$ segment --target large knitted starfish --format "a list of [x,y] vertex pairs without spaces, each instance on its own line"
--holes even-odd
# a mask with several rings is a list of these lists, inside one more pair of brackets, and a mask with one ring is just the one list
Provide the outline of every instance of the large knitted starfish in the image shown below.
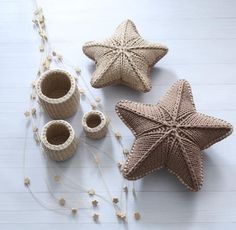
[[151,67],[165,55],[168,51],[167,47],[157,44],[151,43],[141,38],[133,22],[128,19],[119,25],[112,37],[101,42],[87,42],[83,47],[83,52],[90,58],[96,62],[96,69],[91,80],[91,85],[96,88],[104,87],[110,85],[123,84],[139,91],[145,92],[151,90],[150,73]]
[[196,191],[201,188],[203,180],[203,166],[201,150],[202,150],[221,140],[231,134],[232,130],[232,126],[228,123],[222,120],[196,112],[189,83],[184,80],[179,80],[172,86],[165,96],[164,96],[157,105],[143,104],[130,101],[121,101],[117,104],[116,109],[117,113],[124,122],[131,130],[136,138],[131,151],[122,169],[124,177],[131,180],[135,180],[164,167],[177,176],[179,180],[191,190]]

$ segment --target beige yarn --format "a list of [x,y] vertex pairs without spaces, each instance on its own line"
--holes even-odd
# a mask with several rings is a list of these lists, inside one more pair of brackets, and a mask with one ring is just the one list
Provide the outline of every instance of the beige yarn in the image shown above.
[[144,92],[150,91],[151,88],[150,75],[151,68],[167,53],[168,49],[167,47],[160,44],[151,43],[141,38],[134,24],[131,20],[126,20],[119,25],[112,37],[101,42],[92,41],[86,43],[83,47],[83,52],[90,58],[96,62],[96,69],[91,80],[91,85],[96,88],[104,87],[109,85],[122,84],[130,87],[136,90]]
[[107,120],[105,116],[102,112],[92,110],[92,111],[85,113],[82,119],[82,123],[86,136],[92,139],[100,139],[104,137],[106,135],[107,131]]
[[50,70],[46,72],[41,76],[37,82],[36,87],[37,93],[42,106],[51,118],[56,119],[62,119],[70,117],[75,114],[79,105],[79,97],[80,99],[78,88],[74,77],[67,72],[63,70],[59,69],[53,69],[55,70]]
[[76,139],[75,133],[71,125],[67,122],[63,120],[54,120],[49,122],[43,127],[43,128],[41,140],[42,140],[42,146],[44,150],[44,151],[52,160],[59,161],[63,161],[68,159],[73,156],[77,148],[77,144],[78,142]]
[[189,83],[184,80],[180,80],[175,83],[157,105],[143,104],[130,101],[122,101],[117,104],[116,109],[117,113],[124,122],[131,130],[136,138],[131,151],[122,169],[124,177],[131,180],[135,180],[164,167],[177,176],[180,181],[193,191],[197,191],[201,188],[203,181],[203,163],[201,150],[207,148],[231,134],[233,129],[232,125],[222,120],[196,112]]

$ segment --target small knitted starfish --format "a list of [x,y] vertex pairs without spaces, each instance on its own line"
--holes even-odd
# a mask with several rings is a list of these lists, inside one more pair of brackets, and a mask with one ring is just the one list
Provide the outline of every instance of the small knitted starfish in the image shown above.
[[83,52],[90,58],[96,62],[96,69],[91,80],[91,85],[95,88],[101,88],[110,85],[121,84],[126,85],[138,91],[146,92],[151,89],[150,74],[151,67],[165,55],[168,51],[167,47],[157,44],[151,43],[141,38],[133,22],[128,19],[119,25],[112,37],[101,42],[94,42],[96,41],[87,42],[83,47]]
[[179,180],[191,190],[196,191],[201,188],[203,181],[203,166],[201,150],[207,148],[231,134],[232,130],[232,126],[228,123],[222,120],[196,112],[189,83],[184,80],[179,80],[172,86],[165,96],[164,96],[157,105],[143,104],[130,101],[121,101],[117,104],[116,109],[117,113],[124,122],[132,131],[136,139],[125,163],[122,170],[124,177],[131,180],[135,180],[164,167],[177,176]]

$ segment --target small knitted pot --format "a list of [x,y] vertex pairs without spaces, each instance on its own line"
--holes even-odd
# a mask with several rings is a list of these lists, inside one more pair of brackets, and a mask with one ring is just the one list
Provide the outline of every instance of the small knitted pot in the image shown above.
[[71,157],[75,152],[77,148],[77,142],[75,133],[71,125],[67,122],[63,120],[54,120],[49,122],[43,127],[43,128],[41,140],[42,140],[42,146],[46,154],[53,160],[58,161],[62,161],[66,160]]
[[82,122],[83,128],[86,134],[86,136],[92,139],[100,139],[104,137],[106,135],[107,131],[107,120],[105,116],[102,112],[92,110],[92,111],[85,113],[82,119]]
[[36,87],[37,93],[42,106],[51,118],[56,119],[62,119],[70,117],[76,112],[79,105],[79,97],[80,99],[78,88],[75,81],[75,78],[67,72],[63,70],[57,69],[53,69],[55,70],[50,70],[46,72],[41,76],[37,82]]

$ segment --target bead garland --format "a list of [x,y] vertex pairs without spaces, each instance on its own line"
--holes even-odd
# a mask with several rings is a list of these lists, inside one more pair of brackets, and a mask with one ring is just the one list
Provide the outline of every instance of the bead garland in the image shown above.
[[[51,64],[61,65],[65,69],[69,67],[73,69],[77,76],[74,78],[78,84],[78,77],[81,79],[87,91],[81,88],[79,90],[81,96],[85,96],[92,109],[95,110],[98,108],[102,110],[101,98],[94,96],[85,80],[81,74],[81,69],[66,62],[64,57],[60,54],[53,50],[48,38],[48,34],[46,29],[45,18],[41,7],[39,7],[36,0],[36,8],[32,22],[40,37],[40,45],[39,50],[41,54],[41,59],[39,68],[36,79],[43,73],[51,68]],[[88,152],[93,156],[93,159],[100,173],[105,188],[109,196],[109,199],[104,198],[103,196],[96,192],[94,188],[87,189],[80,185],[71,181],[62,173],[59,175],[55,173],[54,181],[61,184],[65,183],[65,186],[76,188],[76,191],[86,191],[89,197],[93,197],[95,196],[111,204],[115,210],[115,214],[119,220],[126,220],[127,207],[126,205],[126,210],[122,210],[122,193],[128,193],[128,188],[127,183],[121,187],[121,198],[113,197],[105,180],[103,174],[100,164],[100,160],[97,156],[91,149],[95,149],[98,150],[98,148],[81,140],[87,147]],[[33,135],[35,142],[39,147],[40,153],[42,152],[41,141],[39,134],[41,107],[39,100],[38,102],[38,110],[35,105],[37,98],[35,88],[35,81],[31,83],[32,92],[30,95],[30,104],[28,110],[24,114],[26,118],[28,118],[31,124]],[[57,209],[49,207],[37,197],[31,189],[31,181],[30,177],[26,175],[25,169],[26,165],[26,148],[27,144],[28,130],[26,130],[23,152],[23,166],[24,184],[31,194],[34,199],[43,207],[49,210],[58,212]],[[53,192],[45,179],[49,192],[59,205],[64,209],[69,209],[73,215],[78,214],[79,207],[72,206],[68,206],[67,201],[64,197],[57,197]],[[106,119],[110,121],[108,128],[114,135],[122,150],[124,160],[130,151],[123,147],[121,133],[114,131],[110,118]],[[97,207],[99,202],[96,198],[90,201],[92,207],[88,207],[89,209]],[[91,217],[95,222],[99,221],[99,213],[94,212]],[[140,213],[136,211],[134,214],[134,219],[140,219]],[[120,170],[122,163],[120,162],[116,162],[116,160],[112,158],[112,159]],[[102,152],[111,158],[111,156],[100,149],[99,152]],[[62,182],[61,175],[66,178],[65,182]],[[133,191],[134,193],[134,186]]]

